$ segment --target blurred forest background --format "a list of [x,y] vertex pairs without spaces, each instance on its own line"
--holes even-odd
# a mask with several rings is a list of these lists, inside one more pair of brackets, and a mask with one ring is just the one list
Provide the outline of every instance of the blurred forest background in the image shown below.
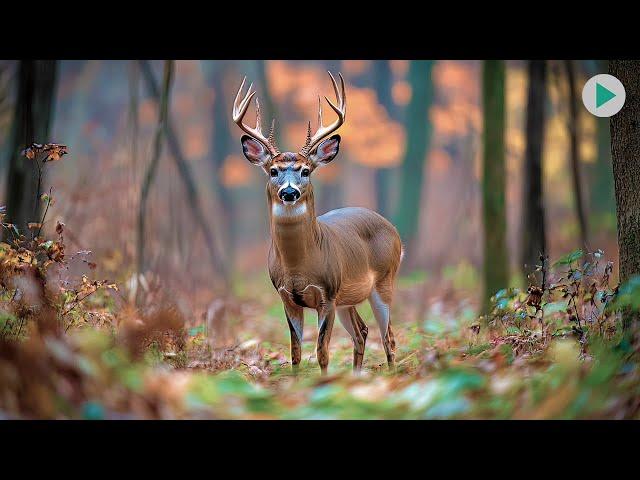
[[[475,299],[480,302],[483,265],[483,193],[504,191],[506,248],[499,248],[493,263],[504,261],[509,284],[522,285],[526,262],[530,272],[539,252],[526,254],[528,223],[526,208],[535,201],[530,184],[537,181],[525,157],[539,157],[547,250],[552,257],[576,247],[603,248],[612,259],[616,259],[615,206],[610,160],[608,121],[591,116],[580,104],[581,87],[588,77],[607,70],[596,61],[548,62],[541,74],[522,61],[508,61],[489,83],[504,91],[504,113],[504,177],[490,177],[483,186],[483,66],[481,61],[176,61],[169,103],[170,140],[162,152],[146,210],[145,267],[172,282],[172,288],[211,288],[216,262],[211,262],[207,241],[215,243],[211,250],[225,264],[232,283],[267,270],[268,225],[262,172],[252,167],[241,154],[240,133],[230,116],[233,97],[244,74],[255,82],[268,119],[276,117],[278,142],[284,149],[298,150],[304,141],[307,121],[314,116],[318,94],[328,94],[326,70],[341,71],[348,85],[348,120],[340,132],[344,140],[338,160],[315,174],[319,214],[341,206],[364,206],[378,211],[396,223],[408,248],[405,272],[415,271],[439,284],[449,282],[472,291]],[[53,71],[42,102],[50,101],[50,120],[41,126],[42,137],[68,145],[70,154],[58,165],[45,171],[43,193],[53,184],[56,200],[44,229],[52,231],[58,219],[67,225],[67,237],[73,248],[93,250],[109,278],[132,275],[136,265],[136,230],[140,192],[152,151],[163,62],[111,61],[59,61],[49,67]],[[6,61],[1,64],[3,101],[0,116],[0,169],[7,178],[11,148],[10,126],[19,86],[20,64]],[[540,120],[526,118],[528,101],[539,102]],[[543,91],[539,100],[527,89],[531,75]],[[7,198],[8,181],[0,183],[0,198]],[[194,215],[193,201],[197,203],[204,216]],[[527,154],[528,135],[534,151]],[[185,163],[190,173],[180,174]]]
[[[616,325],[620,318],[610,306],[640,308],[640,279],[618,304],[618,251],[609,119],[591,116],[581,103],[582,85],[591,76],[609,71],[608,61],[496,61],[312,60],[0,61],[0,216],[3,228],[0,315],[0,417],[63,418],[630,418],[640,411],[640,370]],[[288,333],[281,303],[266,274],[269,233],[264,174],[241,155],[240,131],[231,119],[233,100],[244,75],[256,86],[265,124],[275,117],[277,143],[283,151],[299,151],[310,119],[314,124],[319,94],[331,96],[326,70],[345,76],[348,113],[338,159],[313,174],[317,215],[342,206],[364,206],[380,212],[397,226],[406,249],[392,315],[398,347],[398,374],[385,374],[381,342],[374,334],[367,343],[364,377],[350,377],[351,341],[342,327],[334,330],[329,380],[315,378],[313,321],[305,331],[303,383],[290,378]],[[363,305],[361,314],[371,325],[372,311]],[[60,145],[27,148],[33,141]],[[634,261],[640,248],[630,243]],[[632,183],[634,173],[619,175]]]

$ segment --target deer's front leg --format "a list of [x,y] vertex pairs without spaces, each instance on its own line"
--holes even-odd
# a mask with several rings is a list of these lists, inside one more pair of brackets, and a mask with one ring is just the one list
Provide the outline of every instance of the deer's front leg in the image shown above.
[[322,374],[326,374],[329,361],[329,344],[335,317],[335,306],[333,302],[322,305],[318,310],[318,315],[319,333],[317,343],[317,357],[321,370]]
[[301,358],[302,348],[301,346],[303,335],[304,315],[303,308],[293,304],[284,301],[285,312],[290,332],[291,344],[291,359],[293,372],[297,373]]

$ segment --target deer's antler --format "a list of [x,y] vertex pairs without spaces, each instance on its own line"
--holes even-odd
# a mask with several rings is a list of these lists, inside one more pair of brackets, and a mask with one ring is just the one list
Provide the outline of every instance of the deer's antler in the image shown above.
[[271,129],[268,138],[263,135],[261,129],[261,122],[260,107],[258,99],[256,97],[256,128],[251,128],[246,125],[242,121],[250,103],[256,92],[252,90],[253,83],[250,84],[247,92],[244,96],[242,100],[238,103],[239,98],[245,84],[246,78],[245,76],[236,95],[234,102],[232,114],[233,121],[246,133],[264,145],[273,158],[281,153],[275,143],[274,133],[275,119],[272,122]]
[[310,123],[308,129],[307,138],[304,146],[300,152],[301,155],[307,157],[316,145],[324,138],[338,129],[344,123],[346,114],[346,94],[343,76],[339,73],[341,88],[339,91],[337,83],[330,71],[328,73],[331,79],[338,106],[334,105],[325,95],[325,100],[339,117],[331,124],[325,127],[322,123],[322,106],[320,97],[318,97],[319,104],[318,113],[318,129],[312,136],[311,132]]

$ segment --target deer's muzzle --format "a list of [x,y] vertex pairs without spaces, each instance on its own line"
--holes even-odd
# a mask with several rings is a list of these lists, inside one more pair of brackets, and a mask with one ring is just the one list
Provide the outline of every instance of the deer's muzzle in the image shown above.
[[293,202],[299,199],[301,194],[299,190],[289,185],[279,191],[279,196],[282,201],[287,202]]

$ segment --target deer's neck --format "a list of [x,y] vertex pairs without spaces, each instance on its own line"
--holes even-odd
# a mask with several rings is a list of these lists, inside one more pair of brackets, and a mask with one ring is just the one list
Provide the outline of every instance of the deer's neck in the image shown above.
[[272,240],[275,254],[283,266],[289,270],[294,270],[312,256],[319,251],[320,237],[320,230],[316,219],[313,190],[310,184],[304,197],[293,205],[285,205],[277,199],[273,200],[269,196],[269,209]]

